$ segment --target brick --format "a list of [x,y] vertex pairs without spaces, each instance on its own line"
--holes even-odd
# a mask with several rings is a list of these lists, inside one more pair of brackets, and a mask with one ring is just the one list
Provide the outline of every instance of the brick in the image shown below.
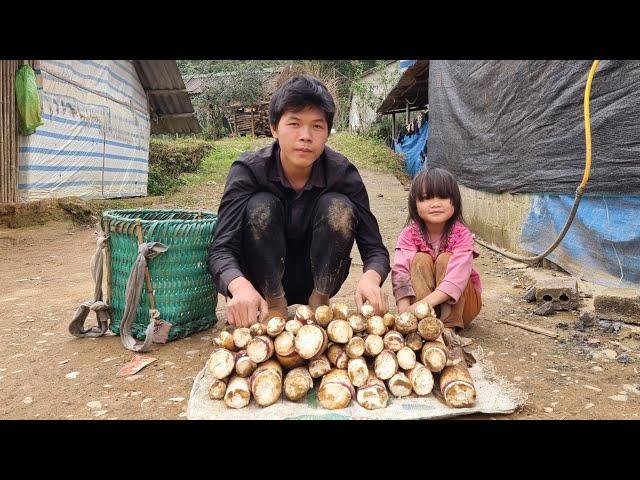
[[575,309],[578,305],[579,300],[576,280],[573,278],[552,278],[542,281],[538,281],[536,285],[536,302],[543,303],[551,301],[555,310],[568,310]]
[[594,296],[594,301],[595,313],[598,318],[608,320],[640,325],[640,291],[633,289],[623,289],[609,288]]

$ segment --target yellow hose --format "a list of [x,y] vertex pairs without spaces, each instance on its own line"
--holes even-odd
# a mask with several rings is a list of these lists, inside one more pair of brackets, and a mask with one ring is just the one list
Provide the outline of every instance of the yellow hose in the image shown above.
[[585,129],[586,151],[586,161],[584,175],[580,187],[584,189],[589,179],[592,159],[591,142],[590,102],[590,98],[591,86],[594,75],[600,61],[599,60],[595,60],[592,65],[588,77],[585,90],[584,103],[584,121]]
[[476,238],[476,242],[491,250],[499,253],[506,257],[517,261],[526,262],[539,262],[550,253],[559,245],[566,234],[574,218],[585,188],[590,176],[592,156],[591,145],[590,99],[591,85],[596,71],[600,62],[599,60],[595,60],[592,65],[586,83],[584,99],[584,116],[586,151],[586,156],[585,167],[582,181],[577,188],[573,206],[569,216],[561,232],[551,246],[544,253],[531,257],[523,256],[512,254],[500,248],[492,246]]

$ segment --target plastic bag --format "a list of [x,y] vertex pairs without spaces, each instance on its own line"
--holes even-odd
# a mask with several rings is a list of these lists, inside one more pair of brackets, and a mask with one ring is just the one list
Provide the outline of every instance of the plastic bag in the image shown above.
[[41,118],[41,104],[36,81],[35,73],[31,67],[27,65],[22,65],[17,69],[16,76],[16,98],[19,115],[19,132],[24,135],[29,135],[35,132],[37,127],[44,124]]

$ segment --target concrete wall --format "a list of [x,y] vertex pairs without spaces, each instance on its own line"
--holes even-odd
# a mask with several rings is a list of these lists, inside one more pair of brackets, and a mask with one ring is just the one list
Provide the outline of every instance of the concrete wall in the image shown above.
[[460,185],[463,205],[463,216],[473,232],[486,241],[514,253],[530,255],[530,253],[523,250],[518,246],[523,224],[530,211],[531,203],[531,196],[527,194],[512,195],[508,193],[500,194],[471,189]]
[[385,66],[362,77],[360,80],[365,86],[367,99],[355,94],[352,99],[349,115],[349,127],[351,133],[355,132],[365,130],[372,124],[376,116],[376,110],[396,84],[400,76],[401,72],[399,67],[400,61],[394,61]]

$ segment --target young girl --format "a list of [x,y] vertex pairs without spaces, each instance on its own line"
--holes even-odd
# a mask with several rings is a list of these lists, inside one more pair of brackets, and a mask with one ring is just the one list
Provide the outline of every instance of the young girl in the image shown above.
[[481,308],[481,284],[479,275],[473,267],[473,259],[479,255],[474,249],[474,240],[470,231],[463,221],[460,191],[456,181],[448,171],[437,168],[426,168],[413,181],[408,202],[410,220],[398,237],[392,271],[392,284],[398,312],[413,311],[418,302],[427,302],[439,311],[439,317],[447,328],[465,328],[478,314]]

